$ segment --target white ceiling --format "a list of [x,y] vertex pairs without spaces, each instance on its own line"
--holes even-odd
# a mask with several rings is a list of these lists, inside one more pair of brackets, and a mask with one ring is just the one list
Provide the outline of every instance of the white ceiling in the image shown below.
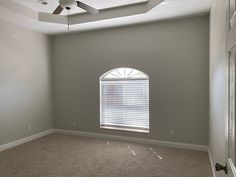
[[[0,0],[0,19],[6,20],[15,23],[19,24],[38,31],[54,35],[64,33],[97,29],[121,26],[148,22],[153,21],[160,21],[164,20],[171,19],[181,18],[189,16],[196,16],[209,13],[210,5],[211,0],[165,0],[161,3],[152,9],[148,12],[143,14],[133,15],[122,17],[97,21],[90,22],[77,24],[70,27],[70,31],[67,30],[67,26],[64,24],[51,23],[47,22],[43,22],[25,15],[30,12],[21,13],[17,12],[19,9],[10,9],[4,4],[6,4],[13,0]],[[145,0],[83,0],[83,2],[87,3],[92,6],[96,8],[101,9],[108,8],[116,6],[121,6],[134,3],[147,1]],[[48,4],[46,7],[35,0],[14,0],[30,8],[34,11],[51,13],[57,5],[58,0],[47,0]],[[73,13],[80,13],[84,11],[78,9],[73,11]]]
[[[56,8],[58,5],[58,0],[16,0],[15,1],[24,5],[38,12],[52,13]],[[85,3],[97,9],[105,9],[109,8],[122,6],[136,3],[148,1],[149,0],[81,0],[81,2]],[[70,14],[73,14],[85,12],[85,11],[80,8],[77,8],[77,7],[71,10],[70,9]],[[64,9],[61,15],[67,15],[67,11],[65,10]],[[49,4],[45,5],[44,5],[40,2],[45,2],[45,1]]]

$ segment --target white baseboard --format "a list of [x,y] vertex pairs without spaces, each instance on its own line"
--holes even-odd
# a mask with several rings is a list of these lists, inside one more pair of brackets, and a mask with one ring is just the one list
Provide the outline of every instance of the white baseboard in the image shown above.
[[160,146],[185,149],[191,150],[202,151],[208,152],[208,147],[203,145],[189,144],[184,143],[180,143],[164,141],[155,140],[151,139],[137,138],[123,136],[111,135],[95,133],[79,131],[68,130],[62,129],[55,129],[55,133],[62,134],[70,135],[74,135],[90,137],[106,139],[111,139],[116,140],[129,142],[136,143],[153,145]]
[[201,151],[205,151],[209,153],[209,157],[211,161],[211,159],[210,152],[208,152],[208,148],[207,146],[201,145],[182,143],[178,143],[174,142],[164,141],[150,139],[138,138],[122,136],[104,134],[94,133],[89,132],[77,131],[61,129],[50,129],[52,130],[45,131],[28,137],[18,140],[2,145],[0,145],[0,152],[4,150],[6,150],[22,144],[42,137],[51,134],[56,133],[60,134],[73,135],[83,136],[90,137],[106,139],[109,139],[121,141],[136,143],[153,145],[166,147],[179,148],[184,149]]
[[212,158],[212,154],[209,148],[208,149],[208,153],[211,167],[211,169],[213,177],[216,177],[216,175],[214,163]]
[[0,145],[0,152],[14,147],[20,145],[24,143],[29,142],[36,139],[40,138],[44,136],[46,136],[55,132],[54,129],[50,129],[52,130],[49,130],[35,134],[31,136],[24,138],[23,138],[19,140],[14,141],[6,144]]

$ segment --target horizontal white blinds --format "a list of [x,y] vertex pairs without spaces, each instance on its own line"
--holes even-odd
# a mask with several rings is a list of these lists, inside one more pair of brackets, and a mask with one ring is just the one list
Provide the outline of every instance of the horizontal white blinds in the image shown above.
[[101,80],[100,83],[100,127],[105,128],[117,129],[133,131],[145,132],[149,132],[149,80]]

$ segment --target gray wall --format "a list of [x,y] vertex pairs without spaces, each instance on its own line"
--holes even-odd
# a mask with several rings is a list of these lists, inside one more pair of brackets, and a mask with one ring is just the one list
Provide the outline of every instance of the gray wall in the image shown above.
[[[52,43],[53,49],[55,93],[55,115],[54,120],[56,128],[119,135],[188,143],[208,145],[208,113],[209,51],[209,20],[207,15],[202,17],[191,18],[175,21],[163,22],[134,26],[79,33],[54,37]],[[118,67],[129,67],[138,69],[144,72],[150,76],[150,134],[145,134],[99,129],[99,77],[109,70]],[[170,135],[170,129],[174,129],[174,136]],[[73,121],[76,121],[77,125],[73,127]]]
[[[33,134],[53,128],[52,105],[51,77],[50,54],[50,41],[49,37],[34,31],[0,20],[0,50],[1,48],[0,57],[0,145],[29,136]],[[29,129],[29,124],[31,127],[31,132]]]
[[210,93],[209,116],[210,114],[209,121],[209,146],[212,157],[213,163],[214,164],[217,162],[225,165],[225,150],[226,152],[225,145],[225,125],[227,112],[226,105],[227,101],[226,86],[227,73],[226,60],[226,46],[225,41],[226,41],[225,37],[226,29],[226,8],[225,1],[221,1],[215,0],[212,6],[210,16],[210,60]]

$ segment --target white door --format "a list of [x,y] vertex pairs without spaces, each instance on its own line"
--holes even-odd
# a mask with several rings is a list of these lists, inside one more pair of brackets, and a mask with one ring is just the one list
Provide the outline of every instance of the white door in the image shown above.
[[227,156],[228,176],[231,177],[236,177],[236,172],[235,168],[236,160],[236,153],[235,134],[235,114],[235,98],[236,94],[235,83],[236,85],[235,78],[235,72],[236,66],[235,68],[236,60],[235,62],[236,56],[236,44],[228,53],[228,98],[228,130],[227,135],[228,133],[227,152]]
[[228,77],[228,115],[227,136],[227,150],[226,154],[227,168],[227,176],[230,177],[236,177],[236,141],[235,137],[236,133],[236,102],[235,104],[236,98],[236,79],[235,75],[236,71],[236,0],[228,0],[228,18],[227,16],[228,27],[226,33],[226,41],[227,49],[226,53],[227,57]]

